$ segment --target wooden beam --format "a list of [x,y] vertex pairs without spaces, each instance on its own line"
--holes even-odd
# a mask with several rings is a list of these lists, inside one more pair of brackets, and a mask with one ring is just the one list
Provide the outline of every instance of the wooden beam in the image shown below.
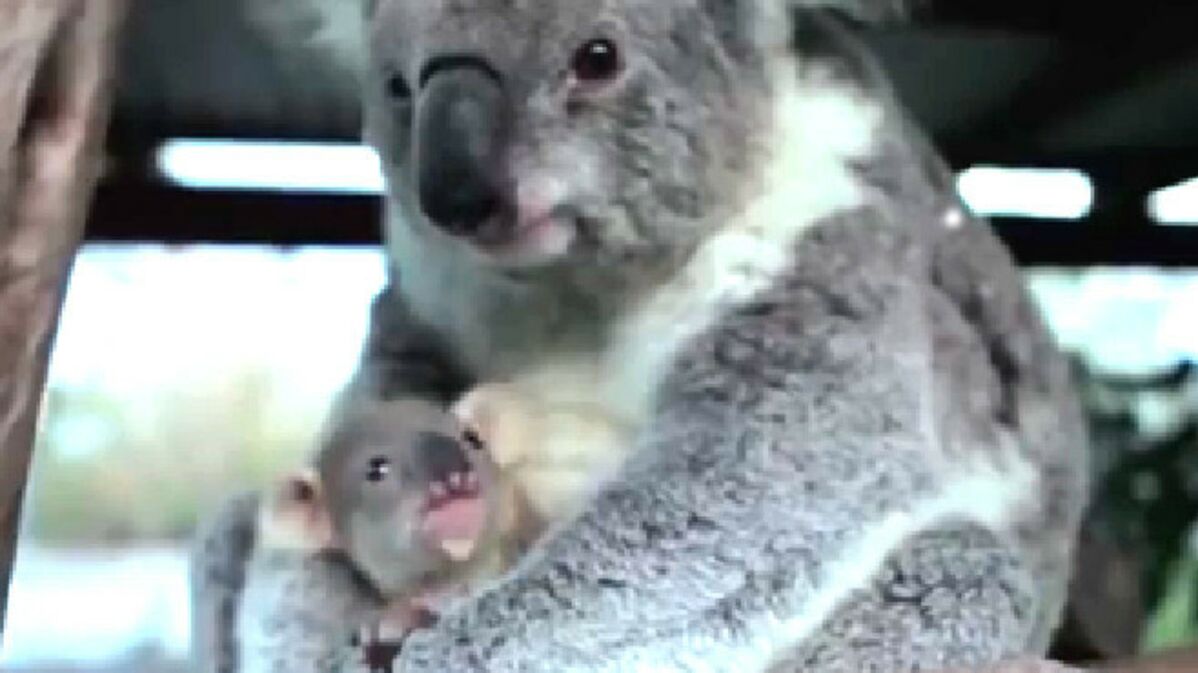
[[[1198,19],[1198,8],[1191,3],[1167,3],[1154,8],[1138,7],[1130,14],[1125,7],[1108,4],[1103,10],[1094,2],[1074,3],[1077,9],[1075,16],[1097,15],[1087,29],[1074,33],[1063,56],[1021,85],[1004,104],[996,106],[968,125],[969,138],[999,144],[1029,142],[1044,144],[1051,142],[1053,127],[1091,110],[1146,78],[1192,60],[1198,51],[1195,47],[1192,27]],[[1056,3],[1036,2],[1051,7]]]
[[0,0],[0,630],[2,634],[22,506],[48,361],[69,270],[82,235],[84,219],[97,178],[111,92],[114,50],[126,0]]
[[[92,242],[245,244],[292,246],[359,246],[379,244],[380,199],[368,196],[308,195],[256,192],[199,192],[146,183],[128,182],[101,187],[88,224],[87,238]],[[1023,266],[1133,266],[1198,267],[1198,227],[1169,227],[1153,224],[1143,212],[1109,215],[1073,222],[1009,218],[995,218],[994,228]]]
[[87,228],[87,240],[98,242],[137,242],[239,244],[264,244],[286,246],[318,245],[341,246],[374,245],[380,242],[381,203],[379,198],[364,196],[301,194],[243,191],[193,191],[146,183],[105,184],[98,190]]

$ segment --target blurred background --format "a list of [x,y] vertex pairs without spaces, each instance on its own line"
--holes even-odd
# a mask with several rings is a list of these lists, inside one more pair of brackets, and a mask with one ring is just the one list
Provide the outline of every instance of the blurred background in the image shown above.
[[[108,167],[73,274],[55,349],[0,657],[0,669],[25,673],[179,670],[188,641],[186,548],[198,517],[235,490],[261,484],[305,453],[332,394],[353,371],[372,296],[382,285],[385,270],[376,249],[379,180],[375,158],[358,145],[358,115],[352,65],[323,49],[329,32],[284,0],[149,0],[134,4],[108,151]],[[989,216],[1020,262],[1049,323],[1074,360],[1093,431],[1095,503],[1086,526],[1073,603],[1057,652],[1072,657],[1120,656],[1198,640],[1198,160],[1198,4],[1143,1],[1128,9],[1072,0],[988,2],[930,1],[916,25],[870,34],[903,98],[959,171],[959,189],[972,209]]]

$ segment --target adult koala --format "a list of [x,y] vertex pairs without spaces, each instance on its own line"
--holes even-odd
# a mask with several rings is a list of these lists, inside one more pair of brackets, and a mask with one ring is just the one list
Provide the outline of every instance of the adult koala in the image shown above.
[[[411,394],[449,401],[473,384],[543,369],[546,396],[598,406],[637,428],[623,472],[575,520],[555,531],[508,579],[404,644],[398,672],[916,671],[977,665],[1044,651],[1060,613],[1085,487],[1085,436],[1067,374],[1006,252],[955,196],[952,175],[908,122],[849,27],[816,1],[769,0],[378,0],[370,6],[366,125],[387,174],[387,244],[393,283],[377,300],[361,369],[339,404]],[[890,13],[886,0],[843,0],[839,8],[863,17]]]

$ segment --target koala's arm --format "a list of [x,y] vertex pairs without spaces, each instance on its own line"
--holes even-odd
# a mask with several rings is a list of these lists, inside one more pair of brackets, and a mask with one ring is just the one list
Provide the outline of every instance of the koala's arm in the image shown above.
[[193,544],[190,561],[191,667],[197,673],[234,673],[240,670],[237,652],[236,623],[240,600],[245,584],[247,566],[257,541],[257,528],[260,497],[255,493],[245,493],[231,498],[211,517],[203,522]]
[[[879,639],[918,638],[925,647],[880,647],[850,670],[886,673],[993,663],[1029,649],[1036,626],[1036,589],[1025,559],[985,522],[1000,526],[1010,498],[1033,489],[1016,467],[1006,474],[997,466],[1018,456],[983,456],[971,445],[948,451],[939,436],[939,419],[977,401],[939,399],[940,377],[976,375],[992,366],[979,350],[954,375],[935,368],[928,307],[932,302],[926,253],[878,216],[822,226],[798,253],[805,262],[757,301],[735,312],[689,347],[664,385],[658,412],[622,475],[576,519],[547,540],[507,581],[442,619],[434,629],[409,636],[398,663],[398,672],[703,671],[786,672],[786,662],[875,581],[886,604],[915,605],[913,616],[894,622],[866,603]],[[889,566],[928,584],[915,600],[884,577]],[[961,604],[952,599],[952,588],[968,587],[962,597],[986,597]],[[936,536],[932,545],[921,544],[923,534]]]
[[293,550],[265,549],[255,554],[247,566],[244,587],[235,624],[239,659],[236,671],[240,673],[329,673],[349,648],[360,661],[365,655],[363,644],[382,629],[379,620],[386,617],[384,601],[340,557],[329,554],[298,553]]

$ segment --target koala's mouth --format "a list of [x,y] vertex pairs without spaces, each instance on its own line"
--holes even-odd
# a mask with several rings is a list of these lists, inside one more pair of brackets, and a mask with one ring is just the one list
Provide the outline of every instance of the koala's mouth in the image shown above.
[[421,531],[430,544],[454,560],[461,561],[471,556],[486,527],[488,519],[488,506],[479,477],[474,470],[454,474],[443,480],[431,483],[421,513]]
[[562,208],[547,213],[524,217],[493,217],[470,231],[450,229],[451,234],[462,240],[488,261],[503,266],[526,266],[550,263],[568,254],[577,241],[579,232],[578,220],[568,209]]

